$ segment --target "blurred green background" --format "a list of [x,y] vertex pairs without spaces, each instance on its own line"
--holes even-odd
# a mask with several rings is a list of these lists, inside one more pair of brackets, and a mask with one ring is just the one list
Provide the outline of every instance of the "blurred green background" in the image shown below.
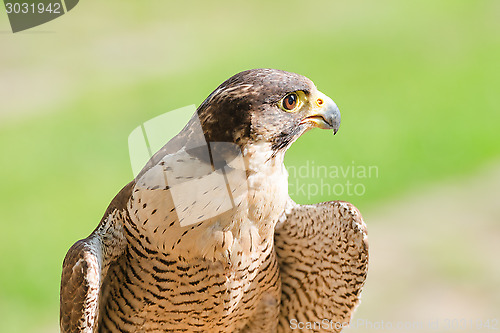
[[[269,67],[300,73],[312,79],[320,90],[336,100],[342,114],[342,127],[337,135],[317,130],[304,135],[288,152],[286,163],[291,169],[305,165],[377,167],[377,177],[340,177],[329,182],[363,184],[363,195],[320,193],[291,193],[301,203],[340,199],[351,201],[362,211],[369,228],[372,266],[357,318],[374,320],[426,320],[430,318],[475,320],[500,319],[499,270],[500,212],[496,207],[499,197],[500,144],[498,99],[500,86],[500,2],[496,0],[462,0],[405,2],[393,0],[336,2],[330,1],[239,1],[199,2],[148,1],[132,2],[112,1],[83,1],[69,13],[43,26],[12,35],[5,11],[0,16],[0,185],[0,202],[2,237],[0,244],[0,332],[47,332],[57,330],[60,272],[65,253],[76,240],[86,237],[96,226],[112,197],[132,178],[126,138],[135,127],[154,116],[190,104],[199,104],[217,85],[230,76],[248,68]],[[321,183],[319,176],[294,177],[290,181],[308,184]]]

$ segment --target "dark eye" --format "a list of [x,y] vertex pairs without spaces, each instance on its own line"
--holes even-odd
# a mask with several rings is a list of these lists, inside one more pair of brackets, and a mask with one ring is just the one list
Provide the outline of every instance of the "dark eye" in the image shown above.
[[297,105],[298,97],[296,93],[294,92],[295,93],[291,93],[285,96],[283,100],[283,104],[282,104],[284,109],[289,111],[293,110],[296,106]]

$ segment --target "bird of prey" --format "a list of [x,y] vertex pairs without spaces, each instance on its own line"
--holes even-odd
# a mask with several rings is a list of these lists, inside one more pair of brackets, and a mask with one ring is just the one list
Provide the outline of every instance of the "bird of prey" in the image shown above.
[[[95,230],[87,238],[77,241],[69,250],[63,262],[60,301],[60,332],[290,332],[299,327],[307,332],[339,332],[347,325],[356,306],[367,274],[368,254],[366,226],[360,213],[352,204],[339,200],[310,205],[298,205],[288,197],[287,173],[283,163],[285,152],[304,132],[316,127],[337,132],[340,124],[340,113],[335,103],[304,76],[275,69],[253,69],[236,74],[224,82],[206,98],[182,131],[152,156],[140,173],[115,196]],[[231,196],[228,208],[222,210],[224,193]],[[227,187],[211,181],[218,177],[227,180]],[[199,145],[200,138],[206,142],[205,147]]]

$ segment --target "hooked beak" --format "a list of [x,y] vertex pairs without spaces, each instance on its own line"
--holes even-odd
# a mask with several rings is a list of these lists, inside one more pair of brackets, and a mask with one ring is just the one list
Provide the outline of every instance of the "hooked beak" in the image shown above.
[[341,119],[340,111],[337,106],[332,99],[319,92],[315,98],[312,102],[313,106],[311,113],[302,120],[301,124],[309,122],[314,126],[323,129],[332,129],[335,136],[339,128]]

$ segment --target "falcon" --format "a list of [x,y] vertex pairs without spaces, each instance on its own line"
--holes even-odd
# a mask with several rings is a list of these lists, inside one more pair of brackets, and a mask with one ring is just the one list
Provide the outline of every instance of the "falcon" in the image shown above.
[[[340,123],[340,113],[335,103],[304,76],[275,69],[253,69],[236,74],[224,82],[206,98],[183,129],[152,156],[140,173],[115,196],[96,229],[87,238],[77,241],[69,250],[63,263],[60,297],[60,332],[290,332],[300,328],[307,332],[339,332],[347,326],[358,303],[367,272],[368,251],[366,226],[359,211],[349,202],[333,201],[310,205],[298,205],[289,198],[284,157],[287,150],[303,133],[313,128],[327,129],[337,133]],[[329,153],[325,142],[324,154]]]

